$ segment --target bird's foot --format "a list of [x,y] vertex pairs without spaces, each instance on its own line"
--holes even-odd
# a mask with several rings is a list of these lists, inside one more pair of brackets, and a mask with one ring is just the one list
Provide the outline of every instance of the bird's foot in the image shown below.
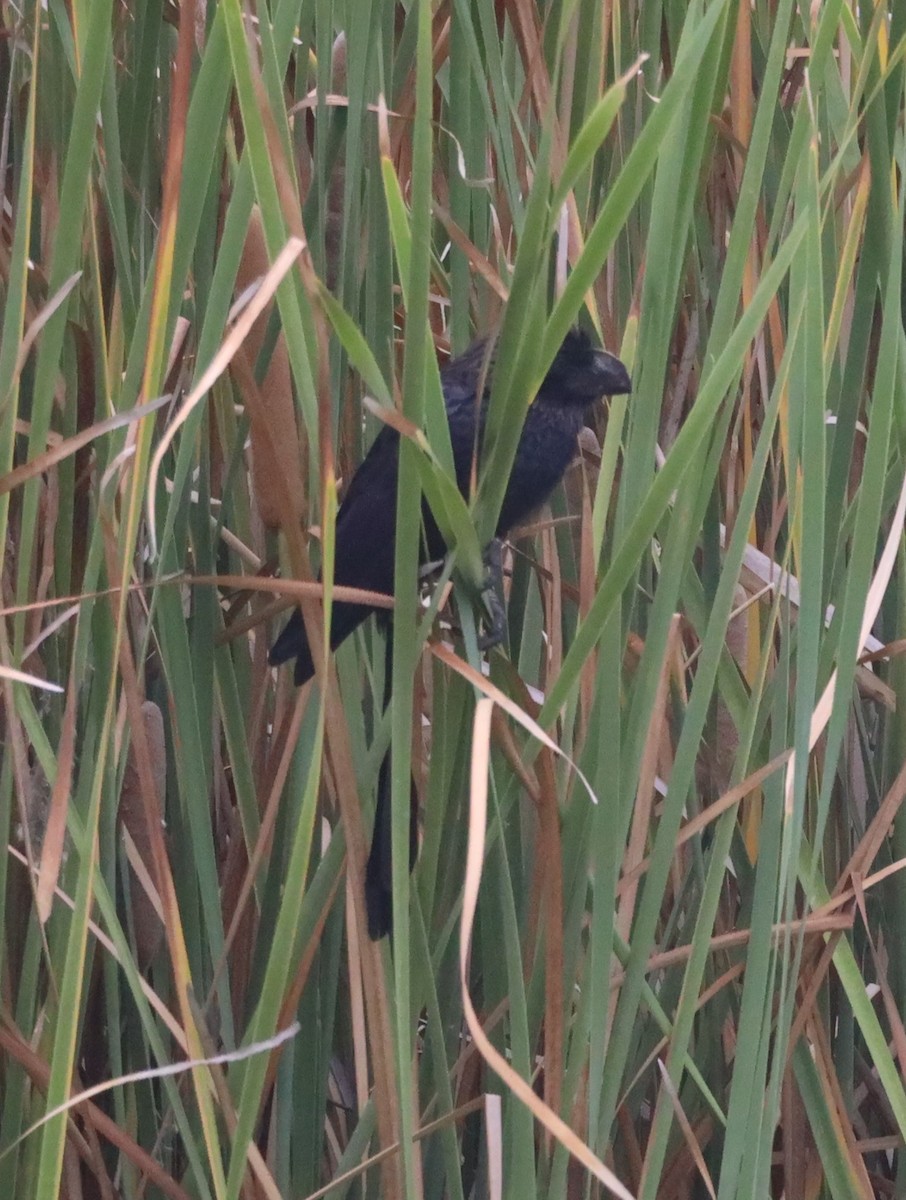
[[502,540],[495,537],[488,546],[483,556],[486,569],[486,579],[481,594],[485,618],[485,632],[479,637],[478,646],[481,651],[487,651],[502,643],[506,636],[506,612],[503,591]]

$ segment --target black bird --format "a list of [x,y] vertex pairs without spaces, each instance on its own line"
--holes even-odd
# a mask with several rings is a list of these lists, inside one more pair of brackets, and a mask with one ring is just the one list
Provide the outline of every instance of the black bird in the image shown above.
[[[586,332],[570,329],[527,413],[495,533],[501,539],[543,503],[556,487],[576,453],[578,436],[591,405],[603,396],[629,393],[632,384],[625,366],[613,354],[594,349]],[[384,425],[351,480],[336,519],[334,583],[386,594],[393,593],[398,472],[398,432]],[[479,417],[478,448],[480,453],[493,370],[494,350],[483,337],[440,369],[458,488],[467,495],[476,443],[474,418]],[[366,876],[366,901],[370,936],[376,940],[389,931],[392,918],[390,866],[389,806],[390,757],[387,753],[380,770],[374,832]],[[269,653],[272,666],[295,657],[294,682],[300,686],[314,675],[313,661],[300,611],[294,612]],[[369,605],[334,601],[330,640],[334,650],[374,611]],[[443,559],[447,549],[427,502],[423,501],[422,563]],[[413,820],[410,830],[410,869],[414,862],[416,847],[413,786]],[[486,382],[478,405],[475,397],[484,372]],[[388,638],[388,691],[383,702],[389,702],[390,642]]]
[[[629,393],[631,385],[627,370],[616,356],[593,348],[586,332],[574,329],[568,333],[527,413],[496,530],[497,537],[503,538],[549,497],[576,453],[577,437],[590,406],[603,396]],[[334,583],[389,595],[393,593],[398,470],[399,435],[391,426],[383,426],[350,483],[336,519]],[[475,445],[475,414],[479,412],[479,452],[483,432],[493,368],[493,353],[480,405],[476,405],[476,394],[486,357],[488,339],[482,338],[440,369],[458,487],[467,495]],[[268,661],[275,666],[295,657],[294,683],[301,685],[315,674],[301,613],[296,610],[272,647]],[[330,647],[335,650],[374,610],[366,604],[333,602]],[[423,563],[443,559],[447,548],[427,503],[423,501]]]

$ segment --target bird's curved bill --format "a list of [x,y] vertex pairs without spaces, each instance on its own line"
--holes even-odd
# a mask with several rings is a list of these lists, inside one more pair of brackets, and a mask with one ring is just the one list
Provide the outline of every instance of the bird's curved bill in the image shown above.
[[631,380],[625,365],[615,356],[604,350],[595,350],[595,369],[600,385],[601,392],[606,395],[619,395],[631,393]]

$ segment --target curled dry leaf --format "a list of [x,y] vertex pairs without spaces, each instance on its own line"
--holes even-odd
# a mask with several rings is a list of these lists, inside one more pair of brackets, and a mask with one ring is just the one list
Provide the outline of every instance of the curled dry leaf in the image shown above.
[[[469,965],[472,933],[476,911],[485,847],[491,721],[495,698],[489,693],[477,701],[473,727],[468,844],[460,938],[460,983],[464,1011],[469,1029],[479,1053],[515,1096],[527,1106],[535,1117],[584,1167],[620,1200],[633,1200],[633,1195],[569,1125],[536,1094],[532,1085],[518,1074],[488,1038],[472,1002],[469,987]],[[539,728],[523,713],[521,722],[526,728],[534,726],[536,735],[558,753],[562,753]],[[483,690],[496,693],[494,688],[472,672],[474,681]],[[515,706],[499,693],[503,706],[514,715]],[[470,669],[465,663],[455,668],[468,677]],[[452,666],[454,656],[439,655]]]

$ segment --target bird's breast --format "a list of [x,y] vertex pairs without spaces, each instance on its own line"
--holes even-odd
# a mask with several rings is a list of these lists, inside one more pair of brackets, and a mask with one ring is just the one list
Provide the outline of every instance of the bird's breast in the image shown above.
[[578,434],[585,418],[582,410],[536,404],[527,413],[498,525],[498,535],[505,535],[548,499],[575,455]]

